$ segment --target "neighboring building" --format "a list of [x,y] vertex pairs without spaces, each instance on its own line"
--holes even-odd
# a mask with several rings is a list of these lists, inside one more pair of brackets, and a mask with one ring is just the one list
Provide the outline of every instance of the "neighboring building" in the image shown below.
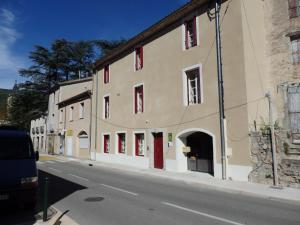
[[60,83],[58,86],[54,87],[49,97],[48,114],[48,119],[47,123],[48,127],[47,133],[48,137],[48,152],[76,157],[89,158],[90,154],[89,152],[90,134],[91,98],[92,77],[83,79],[68,81]]
[[[222,172],[221,159],[218,90],[215,47],[215,21],[208,18],[207,9],[214,6],[207,0],[197,0],[187,4],[136,36],[125,44],[97,62],[93,86],[93,96],[91,158],[99,161],[116,163],[143,168],[155,168],[173,171],[196,171],[208,173],[220,179]],[[227,121],[226,138],[226,156],[227,178],[247,181],[252,168],[249,132],[255,120],[268,118],[268,105],[264,95],[268,89],[268,77],[264,75],[265,53],[264,2],[260,0],[235,0],[222,3],[222,46],[225,106],[225,112]]]
[[45,153],[46,151],[46,141],[47,137],[46,130],[46,122],[47,118],[43,116],[39,118],[31,121],[31,128],[30,133],[33,144],[35,151],[37,151]]

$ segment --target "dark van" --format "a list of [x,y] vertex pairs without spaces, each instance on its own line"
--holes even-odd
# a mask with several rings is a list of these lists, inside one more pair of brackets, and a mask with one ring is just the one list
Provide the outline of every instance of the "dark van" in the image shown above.
[[22,205],[26,208],[34,209],[37,201],[38,179],[36,160],[38,160],[39,156],[38,152],[34,152],[33,145],[30,137],[27,132],[18,130],[6,129],[0,127],[0,205],[15,204]]

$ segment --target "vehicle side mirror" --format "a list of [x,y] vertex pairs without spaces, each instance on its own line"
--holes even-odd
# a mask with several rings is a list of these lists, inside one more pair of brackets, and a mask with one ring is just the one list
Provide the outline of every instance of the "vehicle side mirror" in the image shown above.
[[39,159],[39,151],[36,151],[35,154],[35,158],[37,162]]

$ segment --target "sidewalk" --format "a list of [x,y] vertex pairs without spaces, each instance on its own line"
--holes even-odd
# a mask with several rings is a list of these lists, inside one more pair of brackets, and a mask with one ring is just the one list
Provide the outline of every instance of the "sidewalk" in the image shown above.
[[[49,220],[45,222],[41,221],[43,220],[39,220],[33,225],[79,225],[71,219],[67,214],[63,215],[58,221],[58,218],[64,213],[62,212],[56,208],[55,209],[52,205],[51,207],[56,211],[56,214]],[[57,224],[54,223],[57,221]]]
[[214,178],[208,174],[203,173],[187,172],[172,172],[163,170],[153,169],[143,169],[116,164],[99,162],[95,161],[81,159],[55,155],[54,157],[58,159],[62,159],[68,161],[74,161],[86,165],[91,164],[94,166],[101,167],[106,169],[111,168],[109,169],[120,170],[124,172],[140,174],[172,180],[185,182],[186,183],[195,184],[199,186],[217,190],[225,192],[242,194],[246,195],[251,196],[276,200],[287,201],[292,201],[300,205],[300,189],[286,187],[282,188],[275,188],[268,185],[255,183],[225,180]]

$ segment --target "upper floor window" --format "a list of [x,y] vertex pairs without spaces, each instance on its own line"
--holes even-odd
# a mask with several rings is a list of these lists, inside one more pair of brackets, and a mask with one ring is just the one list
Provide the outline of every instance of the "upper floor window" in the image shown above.
[[124,133],[119,133],[117,134],[118,140],[118,152],[121,153],[125,153],[126,145],[126,134]]
[[135,50],[135,67],[136,71],[139,70],[141,70],[143,67],[143,46],[139,46],[141,47],[137,47]]
[[84,118],[84,103],[82,103],[84,102],[80,103],[79,114],[79,118],[82,119]]
[[69,114],[70,112],[69,119],[71,121],[73,121],[73,115],[74,107],[72,107],[74,106],[70,107],[70,111]]
[[299,63],[300,61],[300,35],[292,35],[294,36],[290,36],[291,46],[292,59],[292,63]]
[[63,110],[60,110],[59,117],[59,122],[62,123],[63,121]]
[[134,109],[136,115],[138,113],[143,113],[144,109],[144,94],[143,85],[142,85],[135,87],[134,92],[134,93],[135,111]]
[[300,0],[288,0],[289,6],[289,17],[292,18],[300,16]]
[[138,156],[144,156],[145,148],[145,144],[144,133],[136,133],[135,136],[135,155]]
[[103,148],[104,153],[109,153],[110,151],[110,135],[104,135],[103,138],[103,147],[104,149]]
[[109,118],[109,108],[110,104],[109,100],[109,96],[105,96],[104,99],[104,117],[105,119]]
[[198,67],[184,71],[184,86],[187,86],[183,88],[186,90],[186,93],[184,97],[185,101],[185,105],[192,105],[199,104],[203,101],[202,100],[201,92],[202,94],[201,85],[202,87],[201,83],[200,68]]
[[185,22],[185,48],[188,49],[197,45],[197,26],[196,15],[194,18]]
[[106,65],[104,68],[104,83],[106,83],[104,84],[109,83],[109,65]]

